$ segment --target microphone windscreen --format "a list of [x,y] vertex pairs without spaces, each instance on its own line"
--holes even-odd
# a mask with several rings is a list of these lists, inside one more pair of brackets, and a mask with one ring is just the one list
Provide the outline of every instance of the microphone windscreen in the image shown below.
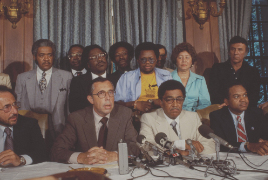
[[155,138],[155,142],[158,144],[160,144],[160,140],[163,138],[167,137],[167,135],[165,133],[161,132],[157,134],[156,134]]
[[200,126],[199,125],[198,131],[199,129],[199,133],[204,137],[208,139],[212,138],[211,137],[210,138],[209,133],[214,133],[214,131],[208,126],[204,124]]
[[137,142],[141,144],[143,144],[143,139],[145,139],[147,138],[143,135],[138,135],[137,138]]

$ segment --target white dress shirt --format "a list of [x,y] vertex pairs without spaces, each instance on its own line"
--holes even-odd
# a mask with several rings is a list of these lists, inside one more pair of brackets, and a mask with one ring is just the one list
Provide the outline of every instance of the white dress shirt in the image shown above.
[[[92,80],[93,80],[99,77],[99,75],[95,74],[91,72],[92,76]],[[101,77],[106,78],[106,70],[104,74],[100,75]]]
[[[178,137],[181,138],[179,124],[180,120],[179,122],[179,116],[177,116],[177,118],[175,120],[171,119],[164,113],[164,115],[169,125],[173,122],[171,121],[175,121],[177,122],[176,127],[176,129],[178,133]],[[185,140],[179,139],[181,140],[178,140],[174,141],[174,145],[173,146],[177,149],[181,150],[185,150]]]
[[75,76],[76,78],[77,74],[76,73],[78,72],[82,72],[82,74],[86,74],[87,70],[85,68],[80,71],[76,71],[78,70],[71,69],[71,71],[74,77]]
[[[98,142],[98,137],[100,129],[102,125],[103,124],[99,121],[104,117],[99,116],[95,111],[93,107],[93,117],[94,115],[95,128],[97,140]],[[77,164],[78,164],[77,160],[78,156],[81,152],[74,152],[70,157],[68,163]],[[110,115],[111,114],[106,114],[108,115],[104,116],[108,118],[107,124],[106,124],[108,128],[108,126]]]
[[[52,67],[48,70],[44,72],[46,72],[46,74],[45,78],[47,82],[46,86],[48,86],[48,84],[51,78],[52,72]],[[37,66],[37,79],[38,85],[40,80],[41,80],[42,76],[42,73],[45,71],[42,70]]]
[[[0,153],[4,151],[4,147],[6,138],[7,135],[4,131],[6,127],[5,127],[1,125],[0,126]],[[25,166],[26,165],[32,164],[32,162],[33,162],[31,157],[27,155],[20,155],[23,156],[25,158],[26,162]],[[13,139],[13,126],[8,128],[12,129],[11,130],[11,135]]]
[[[237,141],[238,143],[238,139],[237,130],[238,124],[237,117],[238,115],[234,114],[229,110],[231,109],[228,109],[233,119],[234,124],[236,132],[237,137]],[[241,123],[245,131],[246,136],[247,135],[245,126],[244,117],[245,111],[243,111],[239,116],[241,117]],[[240,145],[239,149],[238,150],[242,152],[247,152],[244,147],[244,146],[246,142],[242,142]],[[247,139],[248,141],[248,138]]]

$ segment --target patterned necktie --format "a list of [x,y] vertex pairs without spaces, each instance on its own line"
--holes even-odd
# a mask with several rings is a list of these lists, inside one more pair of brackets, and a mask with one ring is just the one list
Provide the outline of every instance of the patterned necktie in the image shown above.
[[174,120],[173,120],[170,125],[171,125],[172,129],[174,130],[177,135],[178,135],[178,133],[176,127],[177,122]]
[[14,151],[13,148],[13,139],[11,135],[11,131],[12,132],[10,128],[6,127],[4,131],[7,135],[6,138],[4,148],[4,150],[8,150],[9,149],[13,151]]
[[82,72],[78,71],[76,72],[76,76],[78,76],[82,75]]
[[238,125],[237,128],[238,142],[246,142],[247,136],[246,138],[246,134],[241,122],[241,117],[239,116],[237,116]]
[[100,121],[103,125],[101,127],[99,133],[98,142],[98,146],[100,147],[102,146],[105,150],[107,137],[108,131],[108,129],[106,124],[107,124],[108,119],[107,117],[103,117]]
[[44,92],[46,88],[47,82],[45,77],[46,75],[45,70],[42,74],[42,77],[39,83],[39,85],[41,93],[45,93]]

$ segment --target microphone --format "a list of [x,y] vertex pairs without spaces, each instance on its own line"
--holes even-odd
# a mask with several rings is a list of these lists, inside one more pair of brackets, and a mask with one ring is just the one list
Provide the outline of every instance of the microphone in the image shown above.
[[137,138],[137,142],[143,145],[144,145],[144,144],[148,146],[155,151],[156,150],[160,153],[164,153],[164,149],[161,148],[153,144],[148,141],[146,141],[146,137],[143,135],[139,135]]
[[[200,155],[193,144],[192,145],[192,140],[191,139],[187,139],[186,142],[190,147],[192,152],[192,153],[196,154],[196,155],[200,160],[201,156]],[[194,161],[194,156],[193,159]]]
[[156,134],[155,138],[155,142],[163,147],[167,148],[168,149],[173,149],[173,144],[175,143],[169,140],[168,139],[166,134],[162,132],[161,132],[157,134]]
[[131,159],[132,165],[133,163],[136,167],[141,168],[145,170],[148,170],[150,168],[148,167],[144,164],[139,161],[141,160],[136,160],[136,161],[133,159]]
[[[136,142],[136,144],[144,155],[148,161],[148,164],[152,166],[154,166],[155,165],[155,161],[153,159],[148,153],[142,146],[139,142]],[[137,139],[138,140],[142,139],[142,137],[138,136]]]
[[217,141],[222,145],[230,149],[234,149],[234,147],[226,141],[218,136],[214,134],[214,132],[209,126],[205,125],[200,125],[198,129],[200,134],[204,137],[208,139],[212,138],[216,141]]

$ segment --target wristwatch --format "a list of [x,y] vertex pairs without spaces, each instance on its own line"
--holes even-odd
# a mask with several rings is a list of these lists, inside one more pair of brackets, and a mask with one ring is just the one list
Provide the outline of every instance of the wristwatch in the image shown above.
[[20,158],[20,165],[25,165],[26,163],[26,161],[24,157],[23,156],[19,156]]
[[247,152],[251,152],[250,151],[247,147],[249,143],[250,142],[246,142],[244,146],[244,147]]

